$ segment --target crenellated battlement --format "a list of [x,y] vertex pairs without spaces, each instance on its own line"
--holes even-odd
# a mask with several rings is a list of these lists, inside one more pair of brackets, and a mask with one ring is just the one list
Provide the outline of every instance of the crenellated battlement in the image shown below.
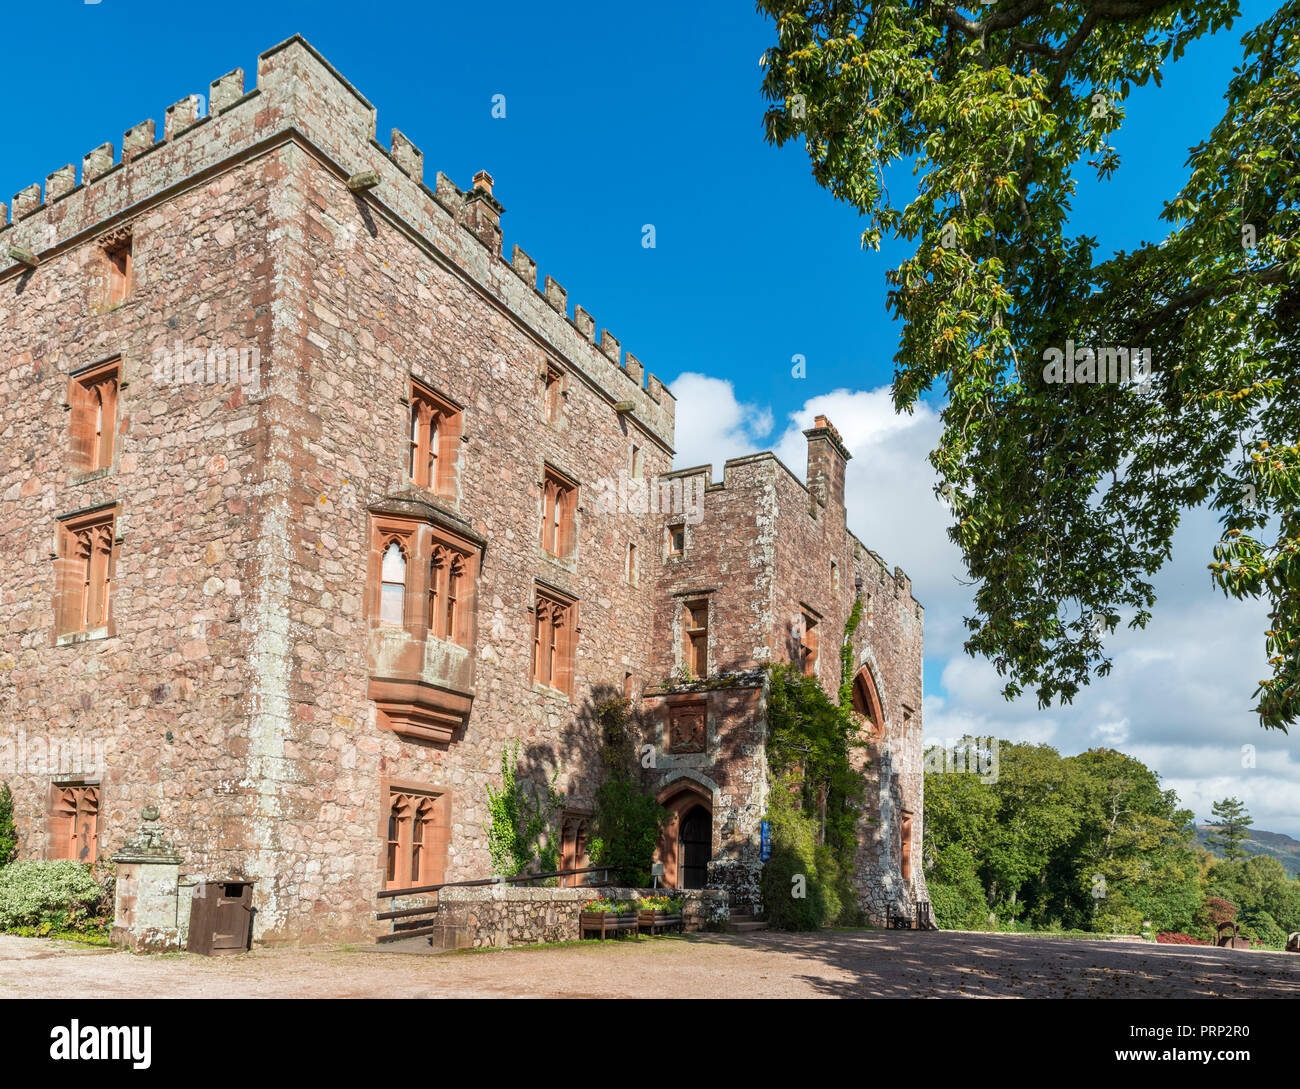
[[538,286],[538,263],[515,244],[508,261],[502,251],[501,206],[490,174],[480,171],[467,191],[437,172],[432,189],[424,182],[424,152],[395,127],[386,147],[377,141],[377,109],[304,39],[296,35],[259,55],[256,85],[246,89],[244,70],[237,68],[210,83],[207,96],[189,94],[164,110],[161,138],[153,118],[142,121],[123,132],[120,159],[109,141],[84,154],[79,171],[70,163],[14,194],[11,208],[0,202],[0,279],[29,274],[47,257],[124,225],[171,192],[199,182],[290,139],[329,163],[343,181],[374,171],[378,184],[364,184],[364,195],[396,219],[435,257],[516,316],[545,346],[599,389],[613,403],[632,402],[635,423],[670,447],[673,441],[674,397],[607,328],[597,336],[593,315],[575,303],[570,318],[567,292],[548,274]]

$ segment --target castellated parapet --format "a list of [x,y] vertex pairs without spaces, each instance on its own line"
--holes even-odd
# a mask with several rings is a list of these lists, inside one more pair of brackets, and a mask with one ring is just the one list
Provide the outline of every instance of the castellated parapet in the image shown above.
[[493,195],[492,178],[482,171],[467,194],[439,173],[435,189],[424,184],[423,152],[395,128],[387,148],[376,140],[377,109],[304,39],[296,35],[259,56],[257,87],[245,89],[242,69],[228,73],[209,85],[209,112],[200,116],[200,96],[191,94],[166,109],[162,137],[157,139],[154,119],[142,121],[124,132],[120,162],[113,163],[113,144],[104,143],[83,157],[80,183],[71,164],[28,187],[13,196],[13,223],[0,203],[0,281],[23,270],[8,254],[10,247],[27,250],[43,260],[132,219],[172,193],[216,177],[240,160],[294,140],[344,179],[364,170],[377,171],[380,181],[366,196],[373,208],[409,234],[437,260],[448,262],[465,281],[528,327],[530,333],[613,401],[634,400],[636,420],[668,447],[672,444],[674,397],[653,373],[643,384],[639,361],[631,371],[623,365],[620,344],[607,330],[595,339],[593,318],[579,305],[569,319],[562,292],[538,290],[536,263],[516,247],[516,261],[502,259],[499,222],[502,208]]

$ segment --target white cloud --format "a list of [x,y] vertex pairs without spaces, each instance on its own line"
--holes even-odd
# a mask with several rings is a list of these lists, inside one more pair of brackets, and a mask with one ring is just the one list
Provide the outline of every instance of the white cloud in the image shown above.
[[732,382],[690,372],[679,376],[668,388],[676,398],[675,467],[682,468],[713,463],[715,479],[720,479],[721,466],[725,460],[760,451],[774,427],[771,409],[738,402]]

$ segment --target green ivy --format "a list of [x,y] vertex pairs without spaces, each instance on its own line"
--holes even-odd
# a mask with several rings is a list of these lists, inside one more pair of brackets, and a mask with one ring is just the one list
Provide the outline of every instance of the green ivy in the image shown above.
[[523,873],[535,860],[541,873],[558,869],[558,831],[554,827],[554,816],[563,808],[564,798],[553,788],[559,773],[558,768],[546,787],[531,791],[517,779],[518,740],[512,751],[508,747],[502,751],[502,787],[498,790],[487,784],[489,823],[485,826],[493,874],[512,876]]

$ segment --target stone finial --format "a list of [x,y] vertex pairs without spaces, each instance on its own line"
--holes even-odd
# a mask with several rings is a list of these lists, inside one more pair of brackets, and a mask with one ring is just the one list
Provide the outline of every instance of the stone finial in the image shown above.
[[594,318],[580,306],[575,304],[573,322],[584,338],[590,341],[594,340],[595,328]]
[[644,371],[643,365],[636,356],[629,352],[625,355],[625,373],[639,386],[642,384]]
[[545,275],[544,280],[544,295],[548,304],[562,315],[567,314],[567,291],[549,275]]
[[68,164],[47,176],[45,188],[46,201],[51,202],[76,188],[76,171],[74,165]]
[[165,112],[164,125],[164,140],[171,140],[182,131],[197,122],[199,118],[200,97],[192,94],[168,107]]
[[391,131],[391,152],[399,167],[409,176],[418,182],[422,181],[424,156],[421,150],[414,145],[408,138],[394,127]]
[[237,68],[211,82],[209,97],[210,113],[214,114],[225,108],[243,96],[245,75],[243,68]]
[[95,148],[83,157],[82,170],[82,176],[83,184],[87,184],[95,179],[108,172],[114,166],[114,147],[111,142],[107,142]]
[[129,163],[155,145],[155,121],[149,119],[124,132],[122,151],[122,163]]
[[19,219],[41,207],[43,203],[40,183],[34,183],[14,195],[13,202],[13,212],[15,220]]
[[514,244],[512,250],[512,265],[515,270],[526,283],[535,288],[537,268],[536,262],[524,251],[520,248],[518,244]]

